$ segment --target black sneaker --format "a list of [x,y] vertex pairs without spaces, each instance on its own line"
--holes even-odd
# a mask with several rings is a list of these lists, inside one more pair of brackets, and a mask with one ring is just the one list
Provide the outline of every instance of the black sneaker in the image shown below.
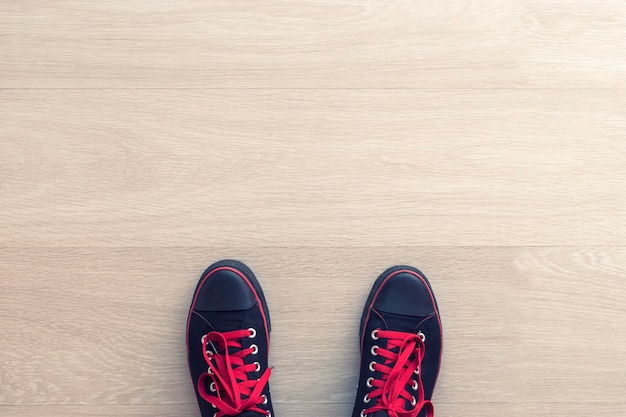
[[223,260],[212,265],[204,272],[196,288],[189,313],[187,327],[187,352],[189,368],[201,412],[202,417],[222,417],[227,416],[250,417],[271,417],[273,412],[268,381],[271,371],[268,365],[270,322],[268,309],[259,283],[250,269],[242,263],[230,260]]
[[386,270],[376,281],[367,301],[362,317],[360,330],[361,348],[361,361],[359,382],[356,401],[352,417],[432,417],[434,412],[431,400],[440,368],[442,345],[442,329],[437,304],[428,280],[419,270],[408,266],[396,266]]

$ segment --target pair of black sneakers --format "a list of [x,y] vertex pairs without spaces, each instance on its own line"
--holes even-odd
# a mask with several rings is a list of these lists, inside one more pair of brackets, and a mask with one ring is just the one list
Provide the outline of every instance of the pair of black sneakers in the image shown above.
[[[266,301],[259,283],[251,270],[241,262],[225,260],[211,265],[203,274],[196,288],[189,313],[187,327],[187,353],[190,372],[201,411],[202,417],[273,417],[273,411],[268,380],[271,372],[268,366],[270,319]],[[428,280],[419,270],[408,266],[396,266],[386,270],[375,282],[365,306],[360,325],[361,366],[355,406],[351,417],[433,417],[432,396],[440,367],[442,346],[442,328],[437,304]]]

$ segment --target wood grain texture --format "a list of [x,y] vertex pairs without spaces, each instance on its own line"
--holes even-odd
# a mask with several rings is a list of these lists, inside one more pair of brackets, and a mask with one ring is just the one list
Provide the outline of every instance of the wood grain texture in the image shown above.
[[[576,406],[589,398],[606,405],[623,404],[622,394],[626,388],[626,335],[608,330],[626,320],[624,273],[626,269],[626,247],[561,248],[353,247],[316,248],[302,247],[192,247],[184,248],[122,248],[6,249],[0,257],[0,267],[6,276],[20,279],[4,280],[0,316],[4,326],[0,347],[4,357],[0,374],[4,389],[0,397],[2,405],[39,406],[44,404],[93,407],[126,406],[139,416],[150,405],[194,404],[184,356],[184,327],[189,300],[197,278],[208,262],[228,256],[245,260],[259,276],[270,304],[273,324],[271,361],[273,365],[272,390],[280,414],[314,416],[319,405],[339,415],[348,415],[353,399],[358,363],[358,324],[362,306],[373,280],[386,266],[402,262],[420,266],[431,279],[441,307],[445,331],[445,359],[435,399],[444,404],[438,415],[455,415],[462,407],[485,413],[508,409],[512,415],[527,415],[527,408],[517,407],[521,396],[530,408]],[[582,371],[586,384],[579,383]]]
[[0,208],[6,220],[0,226],[0,244],[8,246],[145,246],[241,244],[248,245],[577,245],[626,243],[626,164],[626,95],[623,90],[583,91],[579,90],[418,91],[203,90],[189,91],[36,91],[0,92],[0,123],[3,129],[0,175],[3,192]]
[[272,389],[277,417],[349,416],[358,372],[357,328],[363,304],[374,279],[388,266],[405,262],[421,268],[432,281],[442,311],[445,339],[444,362],[435,397],[436,417],[467,416],[621,416],[626,405],[626,334],[620,330],[626,320],[626,7],[625,1],[530,0],[434,2],[330,0],[248,1],[163,0],[158,2],[29,0],[0,4],[0,417],[198,416],[197,407],[186,368],[184,330],[188,304],[199,275],[209,263],[225,257],[241,259],[252,267],[263,285],[272,312]]
[[600,8],[595,2],[579,0],[541,1],[537,0],[413,2],[405,0],[390,2],[366,2],[354,0],[204,2],[200,0],[145,2],[107,1],[27,1],[0,3],[1,88],[180,88],[201,87],[224,88],[482,88],[623,87],[626,77],[626,3],[618,0],[603,1]]
[[[458,410],[462,410],[464,416],[473,417],[512,415],[513,416],[526,416],[531,412],[533,416],[550,417],[585,417],[591,415],[618,415],[624,407],[620,404],[606,404],[602,403],[593,405],[585,404],[578,405],[573,411],[564,411],[561,404],[554,404],[548,407],[534,404],[515,405],[496,403],[473,403],[455,404],[440,402],[437,407],[437,416],[455,416]],[[196,404],[173,404],[171,405],[154,405],[150,406],[136,405],[63,406],[19,406],[11,407],[11,417],[38,417],[61,416],[105,417],[116,416],[143,417],[166,416],[197,416]],[[275,405],[276,415],[315,416],[326,416],[351,415],[347,411],[342,414],[337,414],[340,409],[336,404],[318,403],[313,402],[305,404],[285,406],[281,404]],[[0,405],[0,416],[3,411]],[[556,411],[545,411],[553,409]]]

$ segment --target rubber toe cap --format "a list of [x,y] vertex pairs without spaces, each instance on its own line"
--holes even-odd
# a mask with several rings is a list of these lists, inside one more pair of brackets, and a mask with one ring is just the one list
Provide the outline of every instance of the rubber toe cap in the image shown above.
[[244,278],[235,272],[228,270],[220,270],[215,272],[209,272],[209,276],[202,283],[197,296],[197,300],[194,309],[200,311],[232,311],[251,309],[257,302],[256,298],[252,290]]
[[420,277],[408,272],[401,272],[388,279],[383,285],[374,304],[374,308],[380,311],[401,315],[425,317],[435,313],[435,307],[432,296],[427,284]]

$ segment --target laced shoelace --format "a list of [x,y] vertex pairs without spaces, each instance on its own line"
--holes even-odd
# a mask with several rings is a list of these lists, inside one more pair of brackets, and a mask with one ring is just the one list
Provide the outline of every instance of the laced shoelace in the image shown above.
[[[256,330],[251,328],[227,332],[211,332],[202,337],[203,351],[204,357],[208,365],[208,370],[199,377],[198,384],[198,390],[201,397],[214,406],[218,410],[213,417],[236,416],[245,411],[253,411],[271,417],[271,413],[260,408],[259,405],[268,403],[266,396],[261,394],[269,379],[271,371],[268,367],[259,379],[250,379],[247,374],[260,371],[260,363],[245,364],[245,359],[248,355],[258,353],[258,347],[251,344],[250,348],[242,349],[241,338],[255,338]],[[206,388],[208,383],[209,392]]]
[[[367,403],[372,400],[376,400],[375,405],[362,411],[361,416],[370,415],[378,411],[386,411],[390,417],[416,417],[422,410],[426,410],[426,417],[434,417],[434,411],[432,403],[424,398],[424,391],[421,378],[421,363],[425,353],[425,337],[423,333],[413,334],[402,332],[375,329],[370,336],[375,340],[384,339],[388,342],[385,348],[374,345],[371,350],[374,355],[384,358],[384,363],[370,362],[370,370],[382,373],[382,379],[368,378],[366,382],[367,386],[374,389],[365,395],[364,402]],[[412,406],[407,410],[405,406],[407,402]],[[409,393],[410,388],[414,394]]]

